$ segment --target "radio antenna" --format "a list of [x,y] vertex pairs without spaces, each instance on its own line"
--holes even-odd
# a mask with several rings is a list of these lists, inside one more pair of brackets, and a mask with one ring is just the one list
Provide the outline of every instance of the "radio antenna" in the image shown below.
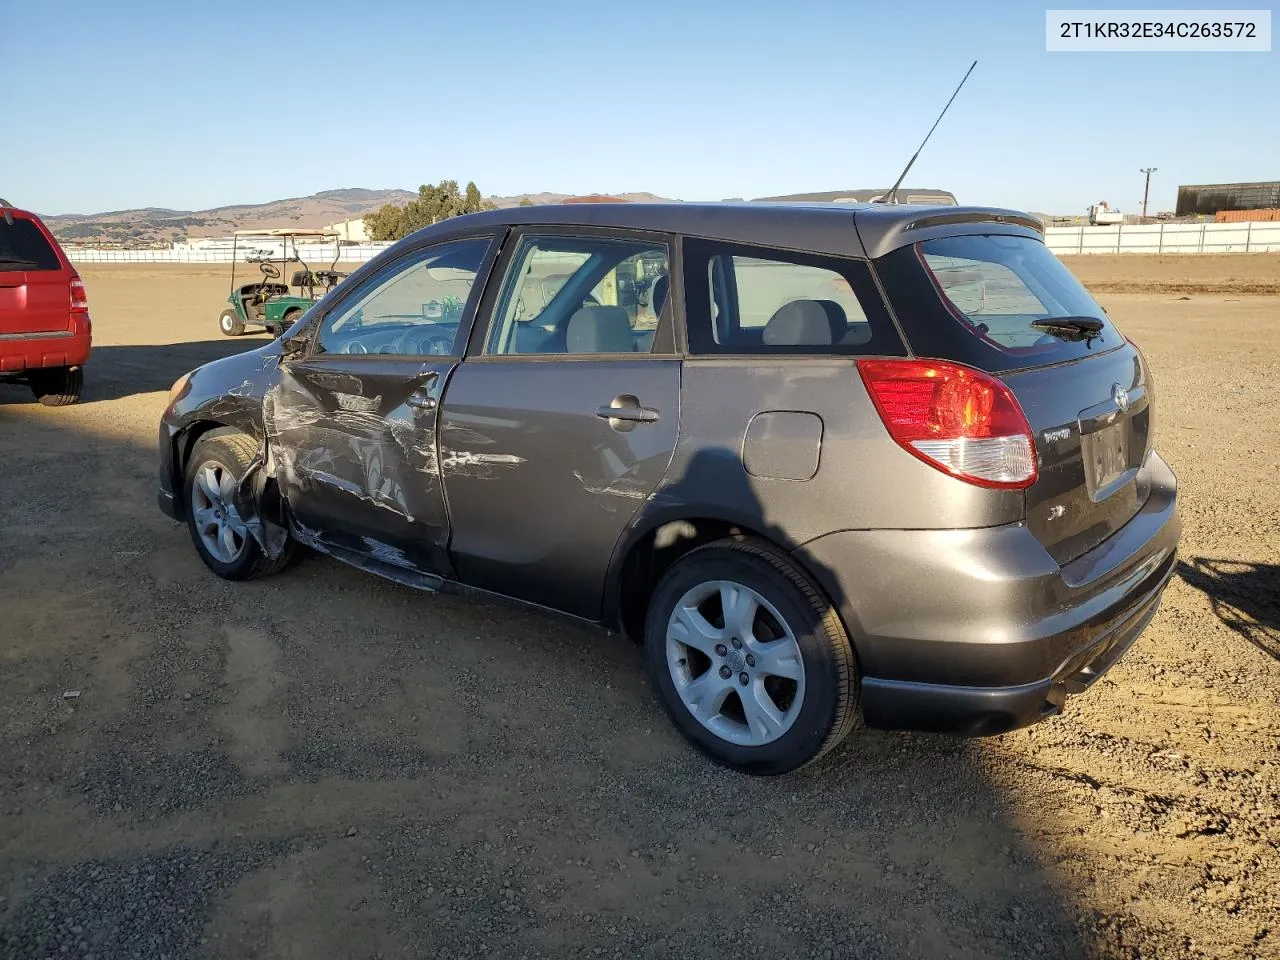
[[881,202],[886,203],[897,203],[897,193],[903,181],[936,128],[976,66],[978,61],[976,59],[971,65],[923,140],[920,146],[913,155],[893,186]]

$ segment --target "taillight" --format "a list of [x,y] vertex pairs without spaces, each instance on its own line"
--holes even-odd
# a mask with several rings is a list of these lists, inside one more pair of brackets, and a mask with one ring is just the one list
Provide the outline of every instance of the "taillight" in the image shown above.
[[70,281],[69,285],[70,299],[70,310],[73,312],[86,312],[88,309],[88,305],[85,287],[82,280],[78,277],[73,277]]
[[1036,454],[1030,426],[1014,395],[1002,381],[976,370],[944,361],[930,360],[858,360],[857,366],[868,391],[891,437],[907,451],[937,469],[976,485],[998,488],[1027,488],[1037,480]]

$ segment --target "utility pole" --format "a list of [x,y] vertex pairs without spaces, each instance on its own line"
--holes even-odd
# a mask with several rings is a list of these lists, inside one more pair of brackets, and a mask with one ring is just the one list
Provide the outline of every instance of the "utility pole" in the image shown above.
[[1145,178],[1144,193],[1142,205],[1142,216],[1145,221],[1147,217],[1148,199],[1150,178],[1152,173],[1157,171],[1157,168],[1141,168],[1139,172],[1145,174]]

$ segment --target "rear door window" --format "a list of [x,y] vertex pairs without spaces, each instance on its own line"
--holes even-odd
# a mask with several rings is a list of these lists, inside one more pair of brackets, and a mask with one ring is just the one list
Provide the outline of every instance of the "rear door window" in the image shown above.
[[0,217],[0,271],[8,272],[19,271],[56,271],[62,269],[57,253],[35,223],[25,218],[15,217],[12,225]]
[[[609,236],[534,235],[523,235],[509,270],[485,351],[488,355],[524,355],[620,353],[660,354],[671,353],[670,324],[660,322],[666,314],[670,252],[667,242]],[[660,338],[660,328],[668,334]]]
[[902,343],[882,303],[865,262],[769,248],[750,247],[690,238],[684,245],[688,334],[690,351],[696,354],[802,354],[903,355]]
[[[1003,235],[969,235],[928,240],[897,250],[878,261],[891,301],[916,354],[955,360],[994,372],[1059,363],[1101,352],[1125,342],[1100,305],[1041,241],[1025,236]],[[1072,330],[1070,323],[1077,321],[1100,326],[1097,330]]]

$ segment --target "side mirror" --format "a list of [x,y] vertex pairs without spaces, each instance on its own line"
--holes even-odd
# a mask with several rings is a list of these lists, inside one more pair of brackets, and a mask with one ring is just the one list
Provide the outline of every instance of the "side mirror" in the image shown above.
[[299,356],[304,353],[308,342],[308,330],[288,338],[280,339],[281,351],[281,360],[288,360]]

